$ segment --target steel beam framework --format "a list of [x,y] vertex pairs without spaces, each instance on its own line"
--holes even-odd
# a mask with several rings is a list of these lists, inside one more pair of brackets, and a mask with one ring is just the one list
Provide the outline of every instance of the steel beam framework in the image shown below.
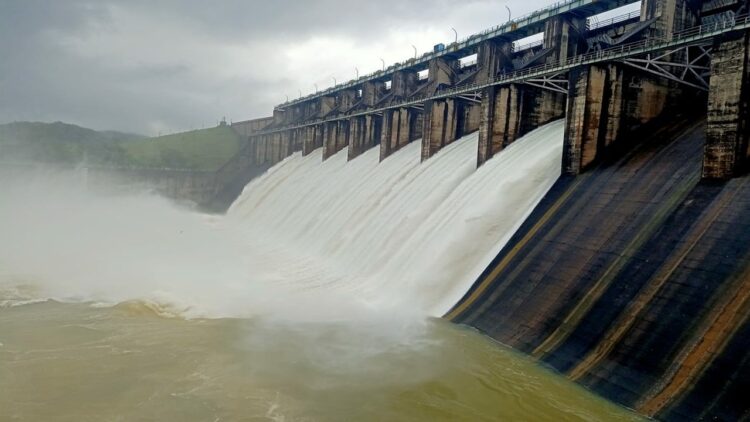
[[733,31],[750,29],[750,15],[744,15],[674,33],[671,39],[657,39],[653,38],[571,57],[562,62],[553,62],[542,65],[500,75],[482,83],[469,84],[441,89],[430,95],[417,96],[384,107],[312,121],[308,121],[283,127],[278,127],[257,133],[259,135],[272,133],[370,114],[378,113],[389,109],[418,106],[426,101],[444,98],[457,97],[480,93],[488,87],[517,83],[524,83],[557,92],[567,92],[566,83],[561,77],[571,69],[583,66],[610,62],[621,63],[699,89],[705,90],[707,86],[707,74],[711,56],[711,43],[715,37]]

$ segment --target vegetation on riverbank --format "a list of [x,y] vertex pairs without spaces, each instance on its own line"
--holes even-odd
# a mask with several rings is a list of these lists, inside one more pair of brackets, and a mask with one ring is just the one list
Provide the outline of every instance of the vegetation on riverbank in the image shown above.
[[133,134],[110,131],[97,131],[65,123],[14,122],[0,125],[0,161],[21,162],[40,162],[67,165],[77,165],[84,162],[90,165],[156,168],[178,168],[213,171],[219,168],[236,154],[242,144],[239,136],[227,125],[151,138]]

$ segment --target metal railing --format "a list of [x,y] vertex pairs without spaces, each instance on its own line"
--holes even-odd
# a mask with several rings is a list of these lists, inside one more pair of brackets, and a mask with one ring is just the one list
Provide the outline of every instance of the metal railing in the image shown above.
[[[394,72],[416,66],[438,57],[470,48],[485,40],[495,38],[502,35],[518,31],[526,26],[544,21],[553,16],[601,1],[602,0],[566,0],[556,2],[544,8],[514,18],[503,24],[497,25],[456,41],[448,45],[445,50],[434,52],[428,52],[417,58],[412,58],[405,61],[396,63],[383,70],[376,71],[358,78],[294,100],[287,101],[274,108],[283,108],[291,106],[341,90],[354,87],[366,82],[385,76]],[[628,0],[630,4],[639,0]]]
[[637,18],[640,18],[640,10],[625,14],[601,21],[590,22],[588,27],[589,31],[591,31],[611,26],[623,22]]
[[272,133],[356,117],[371,114],[381,113],[386,110],[413,106],[427,101],[453,97],[463,94],[479,91],[489,87],[519,82],[537,77],[559,73],[584,65],[616,60],[669,48],[688,45],[709,39],[721,34],[731,31],[750,28],[750,15],[743,15],[733,18],[707,25],[701,25],[685,30],[673,33],[671,39],[659,38],[649,38],[636,42],[571,57],[563,61],[557,61],[497,76],[481,83],[476,83],[441,89],[430,95],[423,94],[412,97],[407,100],[384,107],[346,115],[336,116],[330,118],[313,120],[294,125],[258,132],[259,135]]
[[513,52],[515,53],[528,50],[537,47],[542,46],[544,42],[544,40],[539,40],[533,42],[527,43],[519,46],[513,45]]

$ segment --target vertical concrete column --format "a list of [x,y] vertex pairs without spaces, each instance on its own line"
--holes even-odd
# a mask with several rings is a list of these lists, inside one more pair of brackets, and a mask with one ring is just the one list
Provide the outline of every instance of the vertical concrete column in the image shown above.
[[512,62],[513,46],[512,42],[507,41],[500,39],[494,39],[483,41],[479,46],[477,54],[477,60],[478,66],[476,79],[477,83],[484,83],[494,78],[502,71],[510,71],[512,68]]
[[383,129],[383,117],[379,115],[373,115],[365,115],[365,150],[370,148],[380,143],[381,138]]
[[596,161],[610,144],[618,139],[621,129],[623,98],[623,71],[614,65],[598,66],[594,65],[584,68],[574,69],[570,75],[570,90],[564,140],[563,163],[563,173],[573,175],[579,174]]
[[401,148],[417,138],[415,132],[418,120],[418,111],[410,108],[400,108],[384,111],[383,123],[383,127],[380,144],[381,148],[380,160],[383,160]]
[[282,136],[281,132],[276,132],[271,135],[271,145],[270,164],[274,165],[280,161],[282,153],[281,148],[282,150]]
[[262,164],[267,164],[271,162],[271,161],[268,157],[270,135],[263,135],[260,139],[258,151],[257,150],[258,156],[258,162]]
[[396,140],[396,149],[400,149],[402,147],[406,145],[413,140],[412,135],[413,122],[415,115],[410,108],[399,108],[399,134]]
[[421,160],[424,161],[436,153],[442,148],[456,140],[457,136],[457,112],[456,101],[451,98],[432,101],[425,102],[423,131]]
[[317,117],[323,118],[329,115],[336,107],[336,98],[332,96],[324,96],[326,97],[321,97],[317,99],[317,105],[318,103],[317,110],[318,110]]
[[708,100],[708,111],[705,149],[703,167],[703,177],[713,179],[727,179],[741,174],[750,156],[749,132],[750,106],[750,31],[730,35],[716,43],[713,52]]
[[380,140],[380,160],[381,162],[386,158],[392,154],[392,144],[391,139],[398,136],[398,120],[399,116],[397,110],[383,110],[381,137]]
[[310,125],[312,126],[307,126],[303,128],[303,139],[302,152],[303,156],[309,155],[313,150],[317,148],[315,141],[315,136],[317,125]]
[[552,62],[556,61],[563,62],[569,58],[586,51],[587,46],[585,41],[586,25],[586,18],[563,14],[549,18],[545,23],[544,37],[543,42],[544,48],[554,48],[552,54],[548,57],[548,61]]
[[479,146],[477,165],[480,166],[516,139],[519,130],[522,111],[522,103],[519,93],[519,88],[517,84],[488,88],[483,99],[480,111]]
[[260,136],[256,135],[249,137],[250,148],[251,158],[253,163],[256,164],[260,165],[261,164],[258,156],[258,152],[260,140]]
[[308,120],[318,118],[320,114],[322,103],[320,98],[306,101],[300,105],[301,107],[302,120]]
[[365,140],[365,116],[357,116],[351,118],[349,121],[349,140],[347,157],[349,161],[361,154],[364,150]]
[[324,141],[324,132],[325,132],[323,124],[319,124],[314,126],[313,137],[313,143],[314,149],[321,148],[323,147]]
[[649,36],[652,38],[659,38],[671,40],[674,32],[680,31],[697,25],[700,21],[699,16],[702,1],[688,0],[642,0],[641,7],[641,21],[657,18],[655,22],[651,26],[649,30]]
[[292,130],[286,130],[279,133],[279,146],[280,148],[278,161],[281,161],[288,156],[291,155],[293,149],[292,146],[293,139],[292,138]]
[[336,121],[332,121],[322,123],[323,129],[323,160],[325,160],[332,156],[336,151],[336,144],[338,133],[338,125]]
[[559,119],[565,116],[566,102],[567,99],[564,93],[543,89],[536,88],[527,86],[523,86],[524,108],[518,136],[522,136],[533,130],[554,120]]
[[415,90],[418,84],[418,76],[417,72],[409,70],[402,70],[402,71],[393,72],[391,84],[391,94],[396,98],[406,98]]
[[385,92],[385,83],[381,81],[367,81],[362,86],[362,100],[363,104],[367,107],[373,107],[383,96]]
[[479,146],[477,164],[481,165],[503,149],[527,133],[553,120],[563,117],[565,113],[565,94],[531,87],[519,84],[512,84],[499,87],[490,87],[480,109]]
[[467,103],[463,108],[463,112],[462,119],[461,133],[466,134],[474,132],[479,129],[480,119],[481,104],[473,103]]
[[430,60],[428,70],[428,77],[429,91],[434,92],[443,87],[454,85],[460,68],[460,64],[458,60],[451,56],[445,56]]
[[[509,117],[506,109],[509,101],[510,87],[503,87],[491,86],[484,90],[478,116],[479,143],[477,158],[478,167],[501,149],[504,143],[506,129],[508,122],[501,119]],[[489,40],[480,44],[478,52],[478,66],[477,83],[485,83],[494,78],[502,69],[510,69],[512,65],[512,42]],[[502,103],[505,108],[497,110]]]
[[298,128],[294,130],[294,149],[293,147],[294,152],[301,151],[302,151],[303,147],[303,143],[305,138],[305,129],[307,128]]
[[273,116],[272,114],[273,120],[273,124],[277,126],[283,125],[287,123],[286,120],[286,116],[287,114],[285,110],[275,108],[273,111]]
[[351,89],[344,89],[346,90],[341,90],[336,93],[336,109],[340,112],[346,112],[352,107],[353,107],[357,99],[357,94],[355,90]]
[[[455,99],[448,98],[427,101],[424,105],[424,113],[422,135],[422,151],[421,158],[423,162],[442,148],[456,140],[458,123],[458,111]],[[431,60],[429,64],[428,82],[429,86],[429,92],[435,92],[441,88],[451,86],[455,83],[460,64],[455,58],[448,56]]]
[[340,151],[343,149],[348,147],[350,139],[350,131],[349,120],[340,120],[336,122],[337,124],[335,147],[334,154]]

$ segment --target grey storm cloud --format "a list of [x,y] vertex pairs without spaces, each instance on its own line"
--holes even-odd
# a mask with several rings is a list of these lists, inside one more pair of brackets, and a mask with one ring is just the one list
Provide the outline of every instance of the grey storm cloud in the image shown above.
[[325,87],[336,77],[339,82],[353,77],[357,65],[363,74],[379,67],[381,56],[390,62],[409,57],[414,43],[424,52],[434,43],[449,41],[454,26],[463,37],[508,19],[504,5],[509,5],[518,15],[551,3],[544,0],[466,0],[461,2],[445,0],[396,0],[358,1],[352,0],[276,1],[128,0],[0,0],[0,123],[17,120],[55,121],[60,120],[98,129],[111,129],[151,134],[211,126],[222,116],[238,121],[270,114],[273,105],[301,92],[308,94],[315,84]]

